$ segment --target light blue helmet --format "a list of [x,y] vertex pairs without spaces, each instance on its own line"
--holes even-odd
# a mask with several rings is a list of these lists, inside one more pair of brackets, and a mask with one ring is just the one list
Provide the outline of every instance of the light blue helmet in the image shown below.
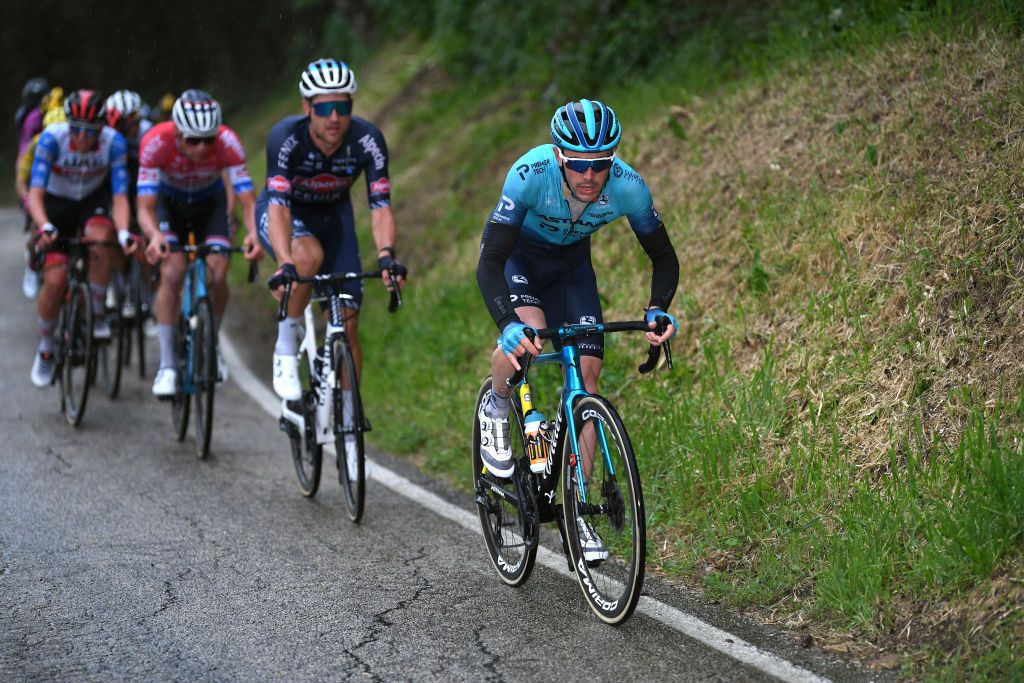
[[562,149],[580,152],[597,152],[610,150],[618,145],[621,135],[621,128],[617,117],[612,109],[599,101],[583,99],[569,103],[557,109],[551,121],[550,130],[553,143]]

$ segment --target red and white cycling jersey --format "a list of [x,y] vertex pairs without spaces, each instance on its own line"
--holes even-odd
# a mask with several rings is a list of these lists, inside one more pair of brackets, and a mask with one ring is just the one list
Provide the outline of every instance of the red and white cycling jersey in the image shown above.
[[178,138],[176,126],[172,120],[154,125],[142,138],[139,154],[138,196],[164,194],[172,198],[190,203],[208,198],[222,187],[221,172],[226,168],[235,193],[253,192],[253,183],[245,164],[244,150],[238,135],[229,127],[221,125],[212,145],[205,146],[206,155],[197,162],[190,159],[181,151],[185,142]]

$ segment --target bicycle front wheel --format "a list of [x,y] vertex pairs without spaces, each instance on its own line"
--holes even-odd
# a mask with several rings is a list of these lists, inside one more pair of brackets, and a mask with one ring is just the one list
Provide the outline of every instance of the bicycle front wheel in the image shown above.
[[182,442],[187,434],[190,412],[191,398],[185,387],[187,373],[189,369],[188,359],[189,331],[188,322],[179,316],[176,333],[175,346],[175,354],[177,373],[177,384],[175,393],[171,400],[172,419],[176,441]]
[[68,293],[68,299],[64,305],[66,312],[62,329],[62,356],[61,389],[65,418],[71,426],[77,427],[83,418],[95,364],[92,333],[93,317],[90,292],[87,283],[81,283]]
[[316,388],[312,386],[311,373],[306,355],[304,352],[300,359],[299,375],[302,388],[301,400],[288,402],[288,408],[302,416],[304,428],[300,430],[298,426],[282,416],[282,424],[289,437],[293,461],[300,487],[304,496],[311,497],[316,494],[319,486],[322,468],[322,445],[317,442],[316,406],[317,402]]
[[215,386],[217,375],[216,348],[216,339],[211,306],[208,299],[200,299],[196,304],[191,324],[192,328],[191,356],[192,360],[192,379],[194,388],[196,453],[200,459],[208,458],[211,440]]
[[363,515],[365,496],[365,476],[364,421],[355,363],[347,339],[340,336],[333,340],[331,350],[335,371],[334,404],[335,446],[340,481],[343,491],[348,515],[353,522],[358,523]]
[[101,341],[96,344],[98,369],[100,384],[110,399],[116,399],[120,387],[125,349],[125,341],[123,332],[124,320],[122,312],[123,296],[123,288],[118,284],[116,276],[111,279],[109,286],[115,290],[113,309],[107,307],[106,314],[111,330],[111,336],[109,340]]
[[[574,404],[573,415],[577,441],[582,457],[573,452],[572,439],[566,439],[562,470],[562,495],[565,529],[573,565],[580,588],[594,613],[604,622],[614,625],[621,624],[630,617],[640,597],[643,583],[646,552],[645,513],[637,464],[628,435],[616,411],[603,397],[590,395],[581,398]],[[582,461],[583,487],[578,484],[577,461]]]
[[480,453],[480,428],[479,415],[481,403],[491,391],[491,377],[483,381],[475,404],[472,439],[472,463],[477,509],[489,558],[502,581],[511,586],[522,585],[529,577],[535,564],[539,527],[535,515],[536,508],[532,480],[527,462],[521,412],[517,400],[513,400],[509,416],[510,444],[514,457],[518,462],[511,479],[497,478],[487,472]]

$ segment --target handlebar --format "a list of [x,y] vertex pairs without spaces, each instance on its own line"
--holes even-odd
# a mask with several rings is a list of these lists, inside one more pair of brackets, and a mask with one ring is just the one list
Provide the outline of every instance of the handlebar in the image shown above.
[[[221,244],[209,243],[194,245],[175,243],[165,243],[168,253],[180,253],[193,254],[197,257],[202,258],[210,254],[216,254],[245,253],[244,247],[238,246],[226,246]],[[247,277],[247,283],[254,283],[258,276],[258,261],[250,261]]]
[[[543,339],[566,339],[595,334],[630,331],[654,332],[659,335],[664,333],[671,321],[668,316],[660,315],[655,318],[656,327],[652,330],[644,320],[603,323],[566,325],[559,327],[536,330],[528,327],[524,333],[531,341],[536,337]],[[668,369],[673,369],[673,364],[670,340],[667,340],[660,345],[650,345],[646,361],[637,368],[641,374],[647,374],[655,368],[663,351]],[[520,381],[532,358],[528,353],[521,364],[523,369],[516,372],[510,381],[510,385],[515,385]]]
[[390,298],[388,309],[389,313],[394,313],[402,304],[401,293],[393,269],[346,273],[320,274],[299,277],[286,283],[284,288],[284,292],[279,303],[278,314],[278,321],[284,320],[287,315],[287,309],[292,287],[296,284],[336,284],[354,280],[379,278],[383,273],[387,273],[389,280],[389,288]]

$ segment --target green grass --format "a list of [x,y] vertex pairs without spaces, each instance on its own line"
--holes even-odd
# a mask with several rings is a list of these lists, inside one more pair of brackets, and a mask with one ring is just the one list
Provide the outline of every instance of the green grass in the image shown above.
[[[618,406],[638,452],[645,490],[651,568],[702,587],[709,595],[783,623],[804,622],[824,641],[854,641],[857,653],[904,652],[907,670],[919,676],[998,679],[1021,671],[1024,496],[1021,316],[1023,258],[1019,172],[1024,162],[1018,115],[1024,105],[1024,52],[1010,4],[919,3],[886,14],[892,3],[848,3],[835,30],[826,5],[808,2],[736,54],[728,34],[711,26],[663,57],[670,68],[608,88],[600,96],[615,105],[627,128],[620,153],[646,176],[681,257],[681,289],[673,308],[684,327],[675,340],[676,370],[639,377],[644,345],[628,336],[609,337],[601,391]],[[364,401],[375,424],[372,440],[468,491],[471,408],[496,336],[474,281],[479,235],[509,165],[525,149],[544,142],[550,97],[521,97],[479,80],[453,82],[437,64],[438,45],[407,40],[361,72],[360,111],[379,114],[391,148],[400,256],[413,268],[403,310],[390,317],[381,288],[368,287],[361,326],[365,352]],[[614,224],[596,237],[594,259],[607,319],[635,318],[646,300],[650,265],[627,226]],[[553,409],[557,378],[538,371],[535,390],[543,407]],[[356,192],[357,218],[366,259],[368,218]],[[280,115],[280,100],[265,110]]]

